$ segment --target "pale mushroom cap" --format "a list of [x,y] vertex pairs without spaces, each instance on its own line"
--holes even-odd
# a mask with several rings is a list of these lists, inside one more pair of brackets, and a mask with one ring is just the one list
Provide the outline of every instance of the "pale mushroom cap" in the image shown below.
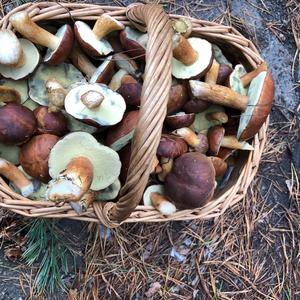
[[0,38],[2,47],[0,47],[0,64],[7,65],[13,65],[17,64],[22,54],[22,48],[20,43],[13,31],[7,29],[4,29],[0,30]]
[[76,69],[72,64],[63,63],[55,66],[53,65],[41,64],[38,68],[34,74],[29,80],[28,85],[29,83],[29,95],[31,99],[41,105],[45,106],[49,106],[48,95],[45,84],[47,80],[54,78],[64,87],[67,91],[70,90],[72,85],[79,82],[83,83],[87,82],[81,72]]
[[240,79],[241,77],[247,73],[247,72],[243,65],[239,64],[237,65],[236,65],[233,71],[229,77],[230,88],[236,92],[242,95],[247,95],[248,88],[245,88],[242,83]]
[[81,21],[76,21],[75,24],[77,31],[77,32],[84,43],[87,44],[101,56],[103,56],[107,55],[112,52],[113,52],[113,49],[107,40],[103,39],[99,40],[98,39],[89,26],[85,23]]
[[[65,107],[66,111],[77,119],[81,119],[92,120],[103,126],[107,126],[116,124],[121,121],[123,116],[126,109],[126,105],[124,100],[122,96],[108,88],[105,84],[88,84],[86,85],[78,86],[71,90],[67,95],[65,99]],[[81,101],[80,97],[88,92],[98,92],[103,95],[103,99],[102,103],[98,107],[91,109],[87,108]]]
[[121,184],[118,178],[114,183],[110,185],[106,188],[103,190],[99,191],[99,192],[96,197],[96,200],[105,201],[107,201],[115,199],[118,195],[121,188]]
[[212,44],[207,41],[203,39],[197,38],[189,38],[188,41],[191,45],[194,50],[198,53],[198,57],[195,63],[191,65],[185,65],[181,62],[173,57],[172,60],[172,74],[175,78],[182,79],[188,79],[200,75],[208,70],[211,64],[213,55],[212,52]]
[[33,43],[28,40],[24,39],[19,39],[19,41],[21,45],[23,50],[24,60],[24,65],[20,67],[13,67],[4,65],[0,65],[0,73],[6,78],[10,78],[14,80],[17,80],[25,78],[35,70],[40,60],[40,56],[39,52]]
[[160,193],[160,194],[164,195],[164,185],[150,185],[152,186],[148,186],[144,192],[143,197],[143,202],[145,206],[153,206],[150,198],[150,194],[154,192]]
[[19,159],[20,147],[13,145],[7,145],[0,143],[0,157],[5,159],[15,165],[19,164]]
[[88,158],[94,166],[94,174],[93,181],[91,185],[91,189],[96,191],[104,189],[116,181],[120,173],[121,165],[118,154],[113,150],[108,147],[102,145],[91,135],[85,132],[75,132],[67,135],[55,144],[50,153],[49,160],[49,173],[52,178],[57,178],[59,174],[63,171],[71,160],[80,156]]
[[213,52],[214,57],[219,64],[225,64],[232,68],[232,65],[224,55],[222,52],[223,51],[219,48],[220,47],[214,44],[212,44]]
[[0,86],[6,86],[12,88],[13,88],[18,91],[21,97],[21,104],[22,104],[27,101],[29,96],[28,93],[28,84],[27,80],[19,80],[17,81],[9,79],[0,79]]
[[82,131],[92,134],[96,132],[97,130],[97,128],[95,127],[82,122],[83,121],[78,120],[63,110],[62,111],[67,120],[67,126],[69,131],[71,132]]

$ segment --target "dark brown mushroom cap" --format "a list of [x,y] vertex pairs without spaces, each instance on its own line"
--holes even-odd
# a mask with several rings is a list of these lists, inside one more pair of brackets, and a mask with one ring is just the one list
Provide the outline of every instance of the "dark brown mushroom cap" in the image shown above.
[[31,110],[24,106],[12,103],[10,103],[0,108],[0,143],[13,145],[17,145],[21,144],[25,142],[35,133],[37,124],[35,116]]
[[219,69],[217,80],[216,84],[223,85],[227,85],[227,83],[229,79],[229,77],[233,70],[231,67],[226,64],[220,64]]
[[157,155],[161,157],[172,158],[178,157],[179,156],[188,151],[188,147],[186,143],[182,138],[167,134],[162,134],[161,139],[157,149]]
[[91,83],[99,83],[108,84],[111,80],[114,73],[114,66],[115,64],[113,60],[112,61],[112,56],[110,56],[99,66],[91,77],[89,81]]
[[225,129],[221,126],[215,126],[211,128],[210,128],[208,132],[208,138],[209,148],[212,155],[217,155],[221,146],[221,143],[225,134]]
[[204,205],[212,198],[215,184],[215,171],[211,160],[203,154],[196,152],[189,152],[191,153],[186,153],[176,159],[171,172],[166,176],[165,185],[165,194],[171,201],[175,203],[176,207],[180,209],[191,209],[200,207]]
[[44,59],[44,61],[50,64],[56,65],[61,63],[66,60],[66,58],[70,55],[73,45],[74,40],[74,36],[73,31],[70,25],[66,24],[67,25],[64,25],[57,31],[56,36],[60,38],[61,40],[59,45],[57,49],[53,51],[50,49],[48,49],[46,55]]
[[167,106],[167,114],[173,114],[181,110],[184,105],[188,100],[189,96],[187,87],[183,84],[176,84],[171,87],[169,99]]
[[198,140],[200,141],[198,145],[194,147],[194,150],[201,153],[205,154],[207,153],[209,149],[208,138],[205,134],[201,133],[198,133],[197,136]]
[[216,175],[216,177],[222,177],[225,173],[227,169],[227,163],[222,159],[218,157],[212,156],[208,157],[210,158],[214,167]]
[[[261,90],[259,98],[256,105],[254,107],[250,105],[247,109],[241,116],[239,129],[237,135],[238,139],[247,140],[253,137],[259,130],[263,124],[266,120],[271,110],[274,98],[275,88],[274,81],[270,72],[266,73],[267,72],[261,72],[257,77],[253,79],[250,85],[248,93],[249,101],[251,105],[251,92],[255,93],[258,88],[254,84],[256,80],[259,81],[261,77],[265,76]],[[244,116],[248,119],[247,125],[245,128],[241,128],[241,122]],[[252,113],[248,108],[253,109]],[[251,117],[249,118],[249,114]]]
[[193,113],[186,114],[184,113],[178,113],[178,114],[167,116],[165,120],[165,124],[171,128],[174,129],[176,129],[184,127],[188,127],[192,125],[195,119],[195,114]]
[[200,100],[195,100],[193,99],[186,102],[183,107],[183,111],[184,111],[187,113],[200,113],[206,110],[210,105],[210,103],[206,101]]
[[39,134],[45,133],[52,134],[57,136],[61,136],[65,135],[68,131],[67,125],[67,120],[63,113],[61,112],[48,112],[48,108],[44,106],[40,106],[34,110],[34,114],[37,120],[37,130]]
[[28,142],[22,146],[20,153],[20,162],[25,172],[32,177],[38,179],[38,180],[46,183],[50,180],[48,162],[50,152],[52,148],[57,142],[60,139],[57,136],[49,134],[43,134],[34,137]]
[[223,160],[225,160],[229,158],[235,151],[237,151],[236,149],[232,149],[221,147],[219,150],[218,154],[216,155]]
[[117,92],[122,95],[127,105],[132,106],[139,106],[140,104],[141,99],[142,85],[130,75],[124,75],[121,80],[121,85]]

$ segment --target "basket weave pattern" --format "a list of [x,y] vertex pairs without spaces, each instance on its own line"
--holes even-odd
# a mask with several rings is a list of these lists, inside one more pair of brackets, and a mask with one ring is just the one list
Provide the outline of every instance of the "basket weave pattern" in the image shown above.
[[[143,222],[158,222],[174,220],[209,219],[223,214],[226,209],[239,201],[244,197],[248,187],[257,171],[266,140],[267,120],[253,140],[254,151],[250,153],[235,183],[220,196],[216,198],[203,207],[198,209],[178,211],[169,217],[163,216],[152,207],[138,205],[147,182],[151,171],[151,163],[158,145],[165,116],[171,82],[172,33],[170,18],[179,18],[179,15],[167,15],[159,5],[132,5],[126,8],[86,4],[39,2],[41,3],[28,3],[16,8],[0,21],[0,28],[11,28],[9,21],[9,16],[18,11],[27,10],[34,21],[48,21],[59,19],[65,19],[96,20],[101,14],[106,13],[114,17],[125,25],[133,24],[141,31],[147,31],[149,36],[146,54],[146,64],[139,120],[132,145],[132,155],[126,184],[121,189],[119,201],[115,203],[94,202],[93,206],[79,216],[75,212],[68,204],[60,204],[44,201],[32,201],[21,196],[10,189],[4,180],[0,178],[0,206],[27,217],[66,218],[92,222],[100,222],[109,227],[116,227],[122,223]],[[250,67],[254,68],[263,61],[253,43],[244,37],[232,27],[201,20],[191,19],[193,24],[193,31],[192,35],[220,41],[239,49]]]

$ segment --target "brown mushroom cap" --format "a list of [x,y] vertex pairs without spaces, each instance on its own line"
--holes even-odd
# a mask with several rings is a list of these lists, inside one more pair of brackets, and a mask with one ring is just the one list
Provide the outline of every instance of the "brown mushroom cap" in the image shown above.
[[162,134],[160,142],[157,149],[157,155],[161,157],[172,158],[178,157],[179,156],[188,151],[188,147],[186,143],[182,138],[171,135],[166,134]]
[[52,148],[57,142],[60,138],[56,136],[51,134],[44,134],[33,137],[29,142],[22,146],[20,154],[20,162],[22,166],[26,173],[35,178],[43,182],[46,182],[50,180],[48,164],[49,155]]
[[232,72],[233,71],[231,67],[226,64],[220,64],[219,69],[217,80],[217,82],[216,83],[220,85],[226,85],[226,81],[227,82],[229,77]]
[[225,134],[225,129],[221,126],[215,126],[211,128],[210,128],[208,132],[208,139],[210,152],[214,155],[217,155],[221,146],[222,141]]
[[133,136],[138,120],[139,115],[139,111],[137,109],[136,111],[132,111],[125,113],[123,118],[121,122],[116,125],[112,127],[107,131],[106,144],[113,149],[113,150],[118,151],[128,144],[131,140]]
[[114,66],[115,64],[113,60],[112,61],[112,56],[108,56],[104,61],[95,71],[91,77],[89,81],[89,83],[99,83],[108,84],[112,78],[112,77],[114,73]]
[[227,163],[222,159],[218,157],[212,156],[208,157],[210,158],[213,165],[216,173],[216,177],[222,177],[225,173],[227,169]]
[[200,207],[204,205],[212,198],[215,184],[215,171],[211,160],[203,154],[196,152],[189,153],[186,153],[176,159],[171,172],[166,176],[165,185],[165,194],[171,201],[175,203],[176,207],[180,209],[191,209]]
[[52,134],[58,136],[62,136],[66,134],[68,130],[67,122],[66,118],[62,112],[48,112],[48,108],[44,106],[40,106],[34,110],[34,114],[37,120],[37,130],[39,134],[48,133],[48,134]]
[[195,119],[195,115],[196,114],[192,113],[187,114],[183,112],[179,112],[178,114],[172,115],[166,117],[165,122],[166,125],[173,129],[176,129],[184,127],[188,127],[192,125]]
[[132,106],[139,106],[140,104],[142,88],[142,85],[130,75],[124,75],[121,80],[121,85],[119,89],[117,91],[124,99],[127,105]]
[[169,99],[167,106],[167,114],[173,114],[181,110],[182,108],[188,100],[189,96],[187,87],[183,84],[176,84],[171,87]]
[[35,116],[31,110],[24,106],[12,103],[10,103],[0,108],[0,142],[4,144],[17,145],[21,144],[25,142],[35,133],[37,124]]
[[186,112],[189,113],[200,113],[206,110],[210,105],[210,103],[202,100],[192,100],[194,99],[187,101],[184,105],[182,109]]
[[246,110],[242,114],[240,118],[239,128],[237,135],[238,139],[247,140],[254,136],[259,130],[263,124],[266,120],[271,110],[273,102],[275,88],[273,79],[271,73],[266,71],[262,72],[253,79],[249,87],[248,94],[249,102]]

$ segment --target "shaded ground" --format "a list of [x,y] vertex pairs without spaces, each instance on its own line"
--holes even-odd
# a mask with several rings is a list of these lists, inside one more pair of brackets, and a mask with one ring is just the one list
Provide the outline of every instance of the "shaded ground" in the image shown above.
[[[155,299],[300,299],[299,259],[300,247],[300,216],[299,187],[297,173],[300,169],[300,161],[299,157],[300,143],[297,125],[299,120],[299,88],[293,79],[292,66],[296,48],[289,22],[285,1],[258,0],[226,1],[188,1],[170,2],[168,6],[173,13],[189,13],[193,16],[233,25],[254,41],[271,68],[276,84],[276,95],[275,104],[272,110],[269,140],[258,175],[251,186],[247,197],[217,220],[202,222],[182,222],[158,225],[126,225],[106,235],[102,233],[102,239],[94,227],[87,228],[81,223],[64,222],[60,225],[69,232],[83,232],[83,236],[90,236],[90,241],[96,242],[87,247],[86,258],[86,268],[78,264],[79,272],[70,272],[67,278],[70,288],[69,299],[96,299],[97,294],[103,299],[143,299],[147,297]],[[17,263],[8,262],[0,252],[0,299],[25,299],[24,294],[20,288],[19,282],[29,286],[31,282],[25,281],[24,269]],[[58,294],[48,299],[64,299],[67,297]],[[295,68],[294,76],[299,80],[299,69]],[[122,1],[126,4],[134,1]]]

